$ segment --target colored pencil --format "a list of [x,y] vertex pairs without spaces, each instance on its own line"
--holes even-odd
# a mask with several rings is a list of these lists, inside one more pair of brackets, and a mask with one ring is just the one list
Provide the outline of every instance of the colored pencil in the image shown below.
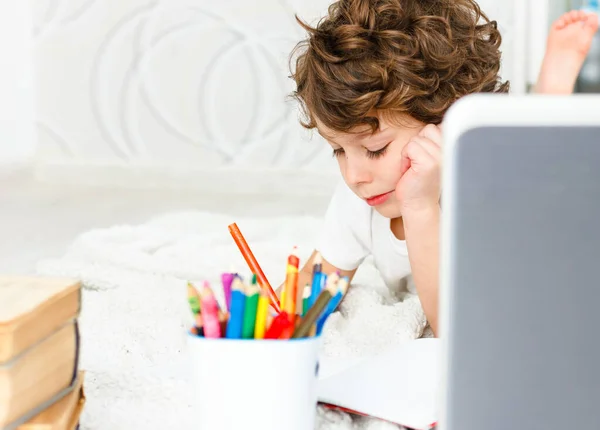
[[314,259],[313,270],[311,295],[309,301],[309,306],[312,306],[316,300],[321,290],[325,286],[321,284],[322,277],[325,275],[322,272],[322,257],[318,251]]
[[287,299],[286,294],[285,281],[281,290],[280,303],[283,305],[281,306],[285,306],[286,301]]
[[337,284],[338,291],[332,298],[329,302],[326,308],[317,321],[316,326],[316,334],[319,335],[321,334],[323,327],[327,319],[336,309],[339,305],[343,298],[346,293],[349,286],[349,281],[347,277],[342,277]]
[[194,316],[196,333],[200,336],[203,336],[203,326],[201,314],[200,297],[197,290],[192,283],[188,282],[187,285],[188,302],[193,315]]
[[310,302],[312,293],[312,289],[311,285],[307,283],[305,287],[304,286],[303,301],[302,311],[301,315],[304,316],[307,312],[310,307]]
[[286,271],[286,276],[284,288],[285,294],[285,302],[283,302],[283,307],[284,311],[291,315],[295,315],[297,311],[298,289],[298,277],[299,259],[296,253],[296,249],[295,247],[289,256]]
[[231,285],[236,274],[231,272],[229,273],[224,273],[221,275],[221,279],[224,295],[226,306],[226,308],[229,312],[231,305]]
[[[265,330],[265,336],[267,330],[271,325],[273,321],[277,316],[278,314],[273,312],[269,312],[269,313],[267,316],[267,320]],[[270,308],[268,309],[273,309],[271,308]]]
[[337,284],[339,277],[336,273],[330,275],[326,287],[319,295],[314,305],[310,308],[300,324],[293,333],[292,338],[299,338],[306,337],[309,333],[313,325],[321,314],[325,309],[332,297],[334,297],[338,291]]
[[220,325],[221,335],[224,336],[226,332],[228,323],[229,315],[228,313],[221,310],[219,310],[218,315],[219,323]]
[[202,337],[204,334],[203,328],[202,326],[198,327],[199,326],[195,326],[190,329],[190,334]]
[[236,276],[232,283],[231,308],[226,333],[226,338],[241,338],[242,336],[244,314],[246,297],[244,291],[244,286],[239,276]]
[[268,322],[269,300],[267,295],[264,290],[260,290],[257,308],[254,335],[255,339],[264,339],[267,326]]
[[319,279],[319,285],[318,290],[319,288],[319,293],[324,289],[327,283],[328,276],[325,273],[321,272]]
[[256,277],[254,274],[251,284],[246,289],[246,295],[242,333],[242,338],[246,339],[250,339],[254,338],[257,309],[260,289],[256,283]]
[[265,335],[265,339],[279,339],[284,331],[289,328],[293,324],[289,315],[285,311],[280,313],[274,318]]
[[218,303],[217,302],[213,292],[208,282],[205,282],[200,292],[202,321],[204,329],[204,336],[208,338],[217,338],[221,337],[221,332],[218,313],[219,313]]
[[288,319],[288,324],[284,327],[280,334],[279,339],[283,340],[290,339],[292,336],[296,328],[296,323],[299,316],[296,314],[292,315],[288,315],[289,321]]
[[277,312],[281,312],[281,307],[277,296],[275,292],[272,288],[253,254],[249,246],[243,236],[236,223],[234,223],[228,226],[229,231],[251,271],[257,275],[259,285],[264,289],[266,289],[272,305]]
[[190,306],[192,312],[194,316],[200,313],[200,297],[196,289],[191,282],[187,282],[187,292],[188,302]]

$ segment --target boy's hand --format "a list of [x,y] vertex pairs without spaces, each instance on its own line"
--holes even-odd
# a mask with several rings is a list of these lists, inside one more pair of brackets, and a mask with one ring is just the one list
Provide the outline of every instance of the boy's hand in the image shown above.
[[403,148],[401,166],[402,175],[395,189],[397,198],[401,204],[402,212],[418,211],[438,206],[441,194],[441,160],[442,154],[441,149],[442,135],[439,127],[431,124],[423,128],[419,134],[411,139],[407,145]]

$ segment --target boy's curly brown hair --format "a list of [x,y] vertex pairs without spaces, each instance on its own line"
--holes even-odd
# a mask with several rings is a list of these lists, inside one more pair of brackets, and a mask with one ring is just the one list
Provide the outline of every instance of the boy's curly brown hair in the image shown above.
[[480,92],[507,93],[510,85],[499,78],[501,37],[495,21],[490,21],[474,0],[338,0],[329,7],[327,16],[313,28],[296,17],[299,23],[308,33],[308,38],[297,45],[292,54],[292,60],[298,52],[292,77],[298,86],[292,95],[298,100],[307,120],[302,122],[303,127],[316,128],[316,119],[332,130],[348,132],[360,125],[369,125],[374,133],[379,127],[379,121],[371,112],[407,114],[424,123],[440,124],[447,109],[459,98],[468,94]]

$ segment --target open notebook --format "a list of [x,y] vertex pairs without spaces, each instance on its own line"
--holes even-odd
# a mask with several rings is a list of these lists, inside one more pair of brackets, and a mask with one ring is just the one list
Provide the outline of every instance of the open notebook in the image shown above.
[[418,339],[390,349],[380,355],[364,359],[346,359],[324,358],[320,360],[318,391],[319,402],[354,413],[378,418],[407,427],[420,430],[433,427],[438,418],[436,405],[441,382],[440,361],[441,346],[438,339]]

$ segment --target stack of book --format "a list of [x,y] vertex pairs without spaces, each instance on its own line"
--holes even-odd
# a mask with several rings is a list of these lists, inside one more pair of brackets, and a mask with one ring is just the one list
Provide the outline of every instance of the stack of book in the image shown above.
[[83,387],[84,374],[78,367],[80,352],[80,342],[78,322],[81,306],[81,285],[77,280],[59,278],[0,276],[0,430],[71,430],[77,428],[81,412],[85,402]]

